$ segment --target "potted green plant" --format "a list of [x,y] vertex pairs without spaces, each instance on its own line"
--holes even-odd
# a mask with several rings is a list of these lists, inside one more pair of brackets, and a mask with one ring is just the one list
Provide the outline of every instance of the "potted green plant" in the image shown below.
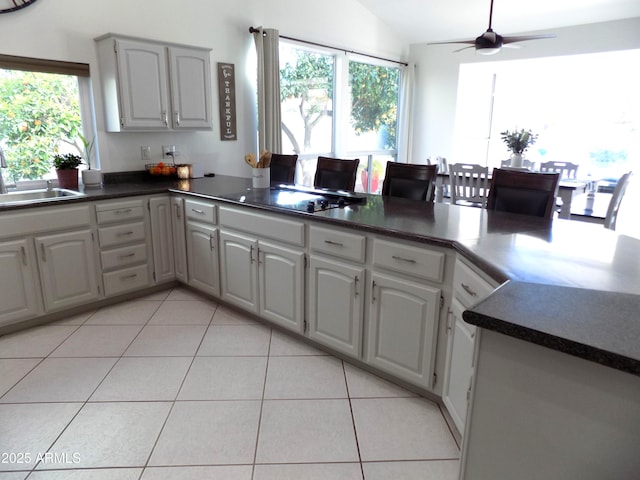
[[508,148],[512,153],[511,158],[511,167],[522,167],[523,153],[532,145],[536,142],[538,135],[529,130],[522,129],[518,130],[517,128],[512,132],[508,130],[501,132],[501,138]]
[[94,145],[95,137],[90,141],[81,134],[77,134],[83,146],[84,154],[84,159],[88,169],[81,171],[82,178],[82,182],[85,186],[91,187],[100,186],[102,182],[102,177],[101,170],[96,168],[92,168],[92,154]]
[[64,154],[56,154],[53,158],[53,164],[56,170],[56,175],[57,173],[59,187],[62,188],[74,190],[78,190],[78,167],[82,162],[82,158],[79,156],[72,153],[68,153]]

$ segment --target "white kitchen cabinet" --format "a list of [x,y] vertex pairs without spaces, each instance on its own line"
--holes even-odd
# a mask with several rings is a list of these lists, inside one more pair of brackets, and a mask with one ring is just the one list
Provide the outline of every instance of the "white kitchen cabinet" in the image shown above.
[[0,326],[31,317],[36,316],[41,310],[38,299],[37,268],[35,263],[32,242],[28,239],[19,239],[0,243]]
[[206,293],[216,296],[220,296],[219,256],[218,258],[218,229],[211,225],[190,221],[186,222],[186,241],[188,280],[189,285]]
[[188,283],[187,258],[186,235],[186,230],[184,208],[184,199],[181,197],[174,196],[170,198],[172,210],[172,234],[174,253],[174,263],[176,279],[184,283]]
[[35,238],[36,251],[40,267],[41,281],[45,306],[47,311],[57,310],[89,302],[100,298],[96,261],[92,231],[87,229],[71,232],[39,236]]
[[312,255],[309,263],[309,320],[308,333],[309,337],[336,350],[356,358],[360,358],[362,343],[362,328],[364,297],[364,289],[365,269],[361,266],[348,264],[343,261]]
[[102,84],[107,131],[210,129],[212,125],[210,49],[167,44],[129,37],[108,34],[96,39]]
[[373,272],[371,279],[369,296],[370,302],[367,359],[367,363],[395,376],[427,389],[431,389],[432,383],[437,335],[437,322],[440,309],[441,289],[402,278]]
[[258,245],[259,301],[259,314],[263,317],[288,329],[302,333],[303,329],[304,294],[304,253],[298,250],[259,240]]
[[449,413],[459,432],[463,432],[466,421],[473,374],[473,361],[476,327],[463,321],[462,314],[465,308],[458,300],[454,298],[451,305],[448,327],[449,342],[447,356],[447,366],[445,376],[445,385],[443,393],[443,401]]
[[258,287],[257,254],[258,243],[256,238],[226,231],[222,231],[220,235],[220,260],[221,282],[221,298],[254,313],[258,313]]
[[151,232],[151,240],[153,255],[153,262],[154,280],[156,284],[175,280],[176,276],[176,270],[174,264],[173,230],[172,225],[172,211],[170,197],[166,196],[154,197],[149,198],[149,205]]
[[459,432],[464,432],[466,422],[474,372],[474,366],[473,362],[477,330],[475,326],[466,323],[462,317],[464,310],[488,296],[496,287],[496,283],[485,278],[461,260],[457,260],[454,271],[453,294],[447,324],[447,346],[445,370],[445,377],[443,389],[443,402]]

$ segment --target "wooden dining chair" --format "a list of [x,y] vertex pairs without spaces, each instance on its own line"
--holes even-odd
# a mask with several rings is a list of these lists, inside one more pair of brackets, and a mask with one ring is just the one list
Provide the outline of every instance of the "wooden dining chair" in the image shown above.
[[296,154],[287,155],[281,154],[271,154],[270,173],[270,179],[272,183],[291,184],[295,184],[295,178],[298,155]]
[[619,208],[631,177],[633,173],[631,172],[626,173],[618,180],[608,207],[604,222],[604,227],[608,229],[615,230]]
[[449,176],[451,192],[451,204],[486,207],[487,195],[489,190],[488,167],[482,166],[478,164],[456,163],[449,166]]
[[559,173],[542,173],[526,172],[503,169],[494,169],[493,171],[487,203],[487,209],[491,210],[530,215],[551,219],[555,210],[555,197],[560,175]]
[[315,188],[325,188],[335,190],[342,190],[353,191],[355,188],[357,167],[358,169],[359,159],[350,160],[326,157],[319,156],[314,181]]
[[565,179],[571,179],[575,180],[577,176],[578,165],[570,162],[549,161],[547,162],[542,162],[540,165],[540,172],[556,172],[560,174],[560,178]]
[[435,182],[438,170],[438,165],[428,165],[408,164],[392,162],[387,162],[385,176],[383,183],[381,194],[385,196],[399,197],[433,202],[435,197]]

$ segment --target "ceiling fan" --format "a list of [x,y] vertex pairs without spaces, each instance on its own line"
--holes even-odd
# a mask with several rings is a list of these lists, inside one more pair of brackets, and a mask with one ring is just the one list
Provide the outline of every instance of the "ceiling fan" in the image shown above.
[[439,44],[466,44],[470,46],[454,51],[457,52],[475,47],[477,53],[485,55],[492,55],[498,53],[502,47],[513,48],[520,48],[512,43],[531,40],[550,38],[555,38],[554,34],[519,36],[502,36],[494,32],[492,28],[493,0],[491,0],[490,6],[489,23],[488,29],[474,40],[470,40],[446,42],[439,42],[429,43],[430,45]]

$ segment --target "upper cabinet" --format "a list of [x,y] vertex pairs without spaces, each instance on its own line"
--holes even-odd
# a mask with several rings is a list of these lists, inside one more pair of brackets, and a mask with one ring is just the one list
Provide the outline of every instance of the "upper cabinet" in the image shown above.
[[210,49],[168,44],[109,34],[96,39],[105,114],[106,130],[111,132],[134,131],[199,130],[212,128]]

